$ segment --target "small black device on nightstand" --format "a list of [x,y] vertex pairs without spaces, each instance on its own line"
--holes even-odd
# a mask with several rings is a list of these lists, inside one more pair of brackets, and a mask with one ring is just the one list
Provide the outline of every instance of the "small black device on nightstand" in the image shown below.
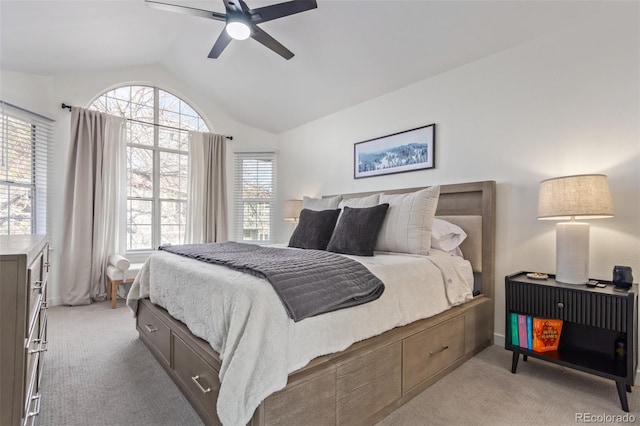
[[621,266],[615,265],[613,271],[613,282],[616,288],[623,289],[628,289],[632,286],[633,280],[632,272],[632,268],[628,266]]

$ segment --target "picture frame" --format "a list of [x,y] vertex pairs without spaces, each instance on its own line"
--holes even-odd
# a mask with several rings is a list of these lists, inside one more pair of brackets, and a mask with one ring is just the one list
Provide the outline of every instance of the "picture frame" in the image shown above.
[[372,139],[360,142],[354,144],[354,179],[435,168],[435,123],[424,126]]

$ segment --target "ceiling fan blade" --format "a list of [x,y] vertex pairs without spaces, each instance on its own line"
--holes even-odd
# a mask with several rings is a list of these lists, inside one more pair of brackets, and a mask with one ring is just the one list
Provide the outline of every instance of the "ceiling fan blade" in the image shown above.
[[226,21],[226,14],[221,13],[183,6],[150,0],[145,0],[146,4],[150,7],[161,10],[180,13],[222,21]]
[[218,58],[222,52],[228,45],[232,39],[228,34],[226,30],[223,30],[218,38],[215,43],[208,56],[210,58]]
[[281,44],[273,38],[263,30],[258,27],[258,26],[254,24],[250,26],[252,27],[251,37],[257,41],[278,54],[284,58],[288,60],[292,58],[294,54]]
[[317,8],[317,2],[314,0],[295,0],[250,10],[252,22],[257,23],[266,22],[271,20]]

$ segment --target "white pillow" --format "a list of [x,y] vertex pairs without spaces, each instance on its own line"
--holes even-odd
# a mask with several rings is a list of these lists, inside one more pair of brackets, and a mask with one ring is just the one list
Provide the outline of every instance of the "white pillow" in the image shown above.
[[339,207],[341,210],[338,217],[338,223],[344,211],[344,207],[359,208],[363,208],[374,207],[379,205],[379,200],[380,194],[372,194],[374,195],[364,197],[343,199],[339,202]]
[[346,206],[354,208],[364,208],[377,206],[379,203],[380,194],[374,194],[369,196],[357,198],[353,198],[343,199],[339,202],[338,208],[342,209]]
[[375,250],[423,255],[428,255],[431,244],[431,234],[434,217],[439,197],[440,189],[438,185],[411,193],[391,195],[381,194],[379,203],[389,203],[389,208],[378,237]]
[[447,221],[441,219],[435,218],[433,224],[431,236],[431,247],[447,252],[454,250],[464,241],[467,235],[463,229],[456,225]]
[[303,203],[302,208],[318,211],[332,209],[337,209],[342,197],[338,195],[338,196],[327,198],[312,198],[305,196],[303,198]]

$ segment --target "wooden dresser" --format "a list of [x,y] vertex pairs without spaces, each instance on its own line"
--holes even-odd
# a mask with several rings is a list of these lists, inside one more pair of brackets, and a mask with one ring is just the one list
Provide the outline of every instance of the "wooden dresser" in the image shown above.
[[40,382],[43,366],[43,359],[47,343],[47,304],[46,300],[49,265],[49,245],[45,236],[37,235],[15,235],[11,236],[0,236],[0,426],[32,425],[40,409]]

